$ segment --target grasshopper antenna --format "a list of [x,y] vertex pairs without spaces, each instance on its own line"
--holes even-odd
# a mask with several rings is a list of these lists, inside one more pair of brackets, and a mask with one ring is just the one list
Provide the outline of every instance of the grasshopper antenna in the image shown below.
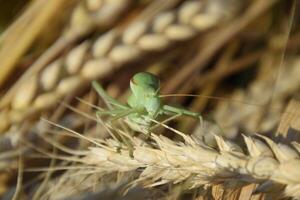
[[162,98],[169,97],[193,97],[206,98],[216,100],[228,101],[237,103],[244,104],[251,106],[261,107],[265,107],[267,105],[261,104],[257,104],[249,102],[246,102],[241,100],[229,98],[224,97],[220,97],[207,95],[202,95],[186,94],[165,94],[158,96]]

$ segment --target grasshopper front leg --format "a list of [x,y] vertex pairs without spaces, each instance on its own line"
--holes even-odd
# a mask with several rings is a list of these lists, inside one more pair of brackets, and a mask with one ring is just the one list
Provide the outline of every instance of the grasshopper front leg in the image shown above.
[[[113,120],[115,120],[123,117],[128,115],[134,111],[127,106],[123,104],[116,100],[106,93],[106,92],[102,87],[100,84],[95,81],[93,81],[92,84],[93,87],[96,91],[101,97],[109,109],[108,111],[99,111],[96,113],[97,117],[100,117],[102,115],[108,115],[113,116]],[[117,147],[117,152],[120,152],[122,148],[122,142],[128,147],[130,156],[133,157],[133,147],[131,143],[121,134],[119,134],[121,141],[118,140],[116,141],[119,141],[119,147]],[[118,107],[118,109],[113,109],[112,105],[113,106]],[[112,135],[112,137],[116,138]]]
[[163,108],[162,108],[165,114],[170,113],[168,112],[179,114],[188,116],[199,119],[200,120],[200,124],[203,124],[203,119],[200,113],[196,112],[194,112],[181,108],[179,108],[167,105],[163,105]]
[[96,91],[101,97],[104,101],[109,109],[112,109],[112,106],[110,105],[113,105],[123,109],[127,109],[128,107],[125,105],[121,103],[107,94],[105,90],[104,90],[100,84],[95,81],[93,81],[92,84],[93,87]]

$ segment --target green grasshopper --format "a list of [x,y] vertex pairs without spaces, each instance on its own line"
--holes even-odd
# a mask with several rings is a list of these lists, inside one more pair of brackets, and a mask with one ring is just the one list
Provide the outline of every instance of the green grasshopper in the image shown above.
[[[190,111],[185,109],[163,104],[159,93],[160,89],[160,82],[158,77],[148,72],[141,72],[134,75],[130,82],[130,86],[131,94],[127,100],[127,104],[123,104],[115,99],[108,95],[105,91],[95,80],[92,84],[94,88],[97,92],[107,103],[111,110],[105,111],[98,111],[96,115],[108,115],[112,116],[116,119],[118,118],[125,117],[133,124],[138,125],[134,127],[138,127],[147,132],[153,128],[153,121],[159,117],[164,115],[171,116],[169,120],[179,116],[184,115],[188,116],[202,120],[200,113]],[[110,107],[114,105],[114,108]]]

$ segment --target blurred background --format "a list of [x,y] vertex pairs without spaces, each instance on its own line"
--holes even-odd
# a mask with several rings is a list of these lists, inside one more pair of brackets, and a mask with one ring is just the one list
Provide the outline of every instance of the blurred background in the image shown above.
[[[242,134],[252,136],[258,133],[270,137],[275,141],[288,144],[299,139],[300,124],[299,120],[300,106],[299,100],[300,84],[300,5],[298,1],[260,0],[154,0],[14,0],[8,1],[0,0],[0,134],[0,196],[5,199],[106,199],[158,198],[166,188],[149,190],[138,188],[133,189],[124,197],[116,193],[127,181],[113,184],[116,177],[109,177],[111,184],[105,184],[92,193],[80,184],[82,180],[77,179],[65,185],[65,190],[72,187],[72,193],[49,190],[56,183],[51,180],[60,177],[65,171],[54,173],[25,172],[20,180],[18,171],[28,168],[55,165],[53,160],[35,157],[36,152],[53,151],[53,147],[62,144],[73,149],[84,149],[88,145],[86,141],[67,137],[65,131],[54,127],[41,119],[46,119],[83,134],[99,138],[108,138],[106,131],[99,131],[96,122],[86,116],[95,116],[95,110],[90,105],[106,106],[90,85],[93,80],[97,80],[111,96],[125,103],[129,93],[129,82],[134,73],[146,71],[156,74],[161,79],[161,94],[169,96],[162,98],[164,103],[179,106],[202,114],[204,121],[202,125],[197,120],[182,116],[172,121],[171,126],[187,134],[203,138],[208,145],[215,147],[214,134],[239,143],[242,139]],[[162,134],[175,139],[173,134],[165,130]]]

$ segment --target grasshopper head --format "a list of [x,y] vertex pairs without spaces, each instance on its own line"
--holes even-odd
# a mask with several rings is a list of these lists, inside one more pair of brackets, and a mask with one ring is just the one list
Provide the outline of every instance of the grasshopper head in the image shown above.
[[132,94],[128,99],[127,104],[128,102],[129,106],[137,110],[139,110],[139,114],[142,115],[147,115],[151,118],[155,118],[158,114],[161,107],[161,101],[159,95],[160,83],[158,77],[150,73],[146,72],[140,72],[142,73],[138,73],[131,79],[130,84],[130,86]]
[[158,94],[160,87],[160,82],[157,76],[148,72],[141,72],[134,75],[130,82],[130,86],[132,93],[136,95],[137,96],[145,95],[149,95],[149,96],[153,95],[153,96]]

